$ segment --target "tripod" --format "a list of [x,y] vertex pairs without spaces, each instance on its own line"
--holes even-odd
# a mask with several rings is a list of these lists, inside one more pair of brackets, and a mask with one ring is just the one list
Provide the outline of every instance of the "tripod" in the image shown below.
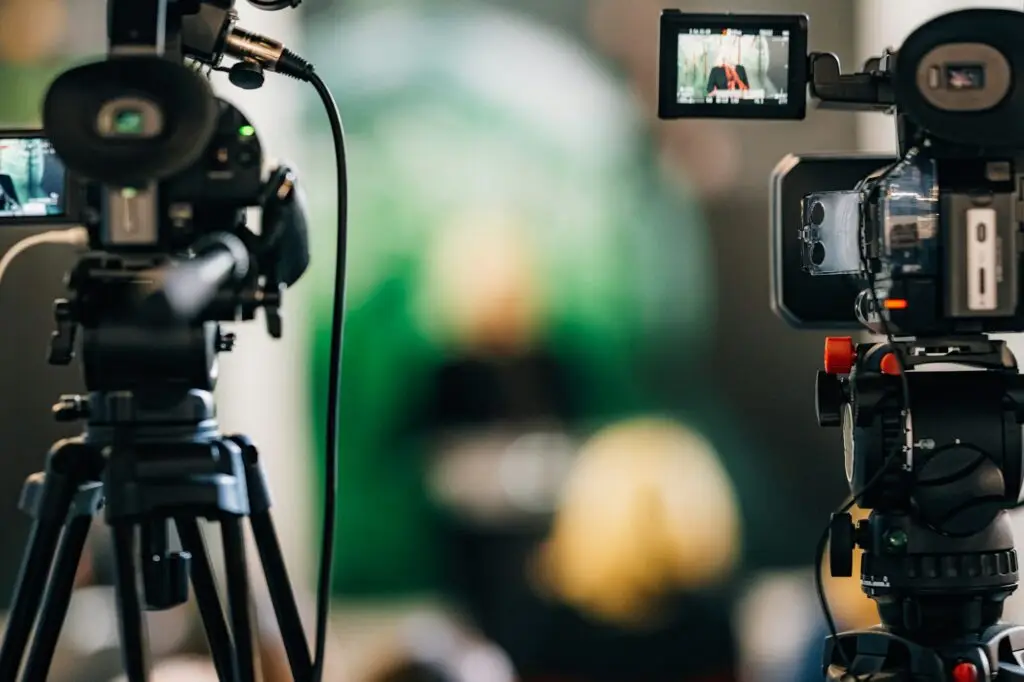
[[[826,346],[826,371],[818,374],[818,419],[823,426],[843,426],[849,484],[862,507],[873,510],[867,519],[854,526],[848,513],[833,514],[830,530],[831,575],[844,578],[852,575],[852,553],[857,545],[863,549],[861,581],[864,592],[876,602],[882,625],[872,630],[843,633],[827,640],[823,663],[825,678],[833,682],[1024,681],[1024,627],[999,623],[1006,598],[1018,588],[1018,564],[1007,508],[1016,504],[1023,486],[1021,425],[1024,421],[1024,382],[1005,343],[974,336],[898,342],[903,368],[893,360],[893,347],[886,343],[853,345],[849,339],[830,339]],[[916,371],[926,364],[966,365],[970,371]]]
[[[71,596],[74,577],[94,516],[102,507],[113,538],[116,598],[124,668],[129,682],[145,682],[148,670],[142,609],[161,610],[186,602],[191,581],[218,677],[223,682],[255,682],[254,649],[242,520],[249,519],[291,669],[297,682],[311,678],[311,657],[270,513],[270,498],[255,446],[244,436],[225,437],[219,433],[212,393],[216,352],[230,350],[234,338],[220,332],[217,323],[205,322],[172,329],[150,330],[116,318],[86,331],[83,353],[87,385],[98,387],[87,397],[65,397],[54,411],[60,420],[87,419],[83,435],[57,443],[48,455],[45,471],[28,478],[19,506],[35,519],[16,585],[13,604],[0,652],[0,681],[16,680],[32,636],[21,680],[25,682],[45,682]],[[228,628],[199,522],[203,518],[220,524],[227,577]],[[66,302],[57,304],[58,329],[51,352],[51,362],[69,361],[73,338],[61,334],[73,329]],[[182,551],[170,551],[171,525],[180,539]]]

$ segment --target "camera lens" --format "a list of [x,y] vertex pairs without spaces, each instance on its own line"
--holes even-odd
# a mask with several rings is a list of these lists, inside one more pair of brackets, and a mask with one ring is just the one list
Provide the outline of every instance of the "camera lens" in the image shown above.
[[825,221],[825,208],[821,202],[814,202],[811,206],[808,217],[811,224],[815,226],[819,226]]

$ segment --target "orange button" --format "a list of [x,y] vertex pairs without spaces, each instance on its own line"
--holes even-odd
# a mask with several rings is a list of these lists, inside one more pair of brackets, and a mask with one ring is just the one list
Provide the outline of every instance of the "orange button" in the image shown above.
[[894,353],[889,352],[882,359],[880,365],[881,373],[892,376],[900,376],[900,366]]
[[825,370],[828,374],[842,375],[849,374],[853,366],[855,357],[855,347],[851,337],[827,337],[825,342],[824,362]]

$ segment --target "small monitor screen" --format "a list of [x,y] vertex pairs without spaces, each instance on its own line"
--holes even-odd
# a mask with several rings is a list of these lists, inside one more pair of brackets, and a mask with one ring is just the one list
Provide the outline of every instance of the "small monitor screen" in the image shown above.
[[693,14],[672,10],[664,10],[661,21],[659,68],[659,117],[667,120],[683,118],[800,119],[805,117],[808,67],[807,41],[809,19],[804,15],[710,14]]
[[40,137],[0,137],[0,218],[40,218],[64,216],[66,211],[66,169],[47,139]]
[[763,29],[757,30],[692,28],[678,36],[678,71],[677,104],[710,104],[728,106],[739,104],[755,104],[767,106],[785,106],[789,100],[790,31],[785,29]]

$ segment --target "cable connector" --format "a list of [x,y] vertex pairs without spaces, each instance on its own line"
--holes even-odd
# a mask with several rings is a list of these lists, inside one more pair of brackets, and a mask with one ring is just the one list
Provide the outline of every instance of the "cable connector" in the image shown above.
[[0,260],[0,283],[11,263],[20,255],[32,247],[44,244],[68,245],[80,250],[88,249],[89,243],[89,231],[84,227],[79,226],[68,229],[54,230],[39,234],[32,235],[18,242],[7,251]]
[[285,47],[281,42],[263,35],[237,27],[232,27],[225,39],[224,53],[232,57],[257,64],[264,69],[280,73],[302,81],[309,81],[313,71],[312,65],[307,61]]

